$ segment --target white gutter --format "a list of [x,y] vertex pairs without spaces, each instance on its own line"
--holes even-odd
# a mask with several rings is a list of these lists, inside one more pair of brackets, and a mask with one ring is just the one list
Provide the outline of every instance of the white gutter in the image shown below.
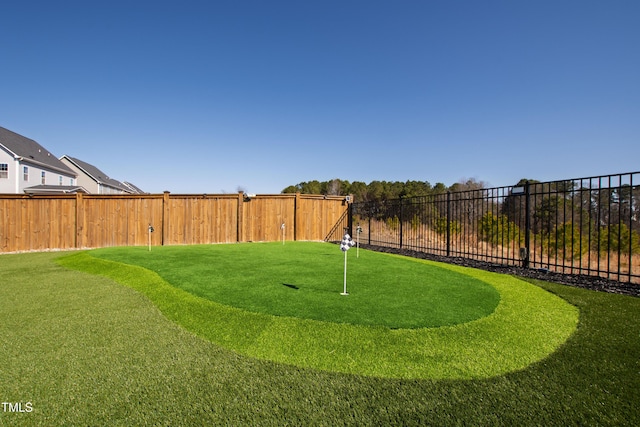
[[55,171],[61,173],[65,175],[70,176],[77,178],[77,174],[70,169],[66,170],[49,165],[30,158],[26,158],[21,156],[22,157],[18,157],[19,160],[24,162],[33,164],[49,170]]

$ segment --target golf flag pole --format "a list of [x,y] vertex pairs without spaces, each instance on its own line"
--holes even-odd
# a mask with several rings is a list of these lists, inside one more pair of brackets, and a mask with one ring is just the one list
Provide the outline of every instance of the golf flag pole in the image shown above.
[[281,225],[282,235],[282,243],[284,246],[285,242],[285,224],[283,221]]
[[345,249],[344,254],[344,272],[343,289],[343,293],[342,291],[341,295],[348,295],[347,288],[347,284],[346,280],[347,276],[347,252]]
[[351,247],[355,245],[355,243],[348,233],[345,234],[341,242],[340,248],[344,253],[344,272],[343,291],[340,295],[349,295],[347,291],[347,280],[346,282],[347,274],[347,252]]

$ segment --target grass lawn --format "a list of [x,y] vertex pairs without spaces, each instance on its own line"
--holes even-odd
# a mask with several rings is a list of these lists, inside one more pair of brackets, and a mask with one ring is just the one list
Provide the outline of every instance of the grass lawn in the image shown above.
[[359,258],[351,261],[352,291],[348,297],[342,295],[344,255],[334,244],[299,242],[282,245],[277,243],[205,246],[165,247],[151,253],[143,248],[102,249],[61,259],[64,265],[91,273],[105,275],[144,293],[171,319],[193,332],[226,348],[252,357],[322,370],[397,378],[462,379],[490,377],[523,368],[547,356],[561,345],[576,328],[577,309],[559,298],[525,282],[509,277],[420,260],[362,250]]
[[[0,255],[0,402],[31,402],[31,413],[0,412],[0,425],[399,425],[640,425],[640,418],[636,406],[640,398],[640,298],[599,293],[538,281],[532,289],[549,291],[579,309],[579,322],[574,333],[552,354],[525,368],[484,379],[394,379],[323,371],[248,357],[202,338],[171,321],[170,306],[163,307],[153,294],[154,282],[144,291],[121,285],[114,280],[60,267],[55,261],[66,253]],[[491,318],[493,313],[472,321],[432,329],[459,328]],[[221,304],[171,286],[182,300],[185,294],[213,304]],[[146,270],[122,269],[122,275],[134,279]],[[484,281],[483,272],[455,271]],[[354,286],[348,299],[357,295],[355,277],[349,276]],[[350,251],[350,271],[355,262]],[[251,314],[287,318],[257,312]],[[377,325],[373,329],[391,328]]]

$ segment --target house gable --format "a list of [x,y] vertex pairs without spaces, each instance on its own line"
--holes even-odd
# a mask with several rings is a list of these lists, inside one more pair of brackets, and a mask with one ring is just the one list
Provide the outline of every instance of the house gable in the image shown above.
[[76,173],[68,167],[37,142],[0,126],[0,193],[20,194],[27,188],[37,185],[57,186],[68,185],[75,185]]
[[111,178],[98,168],[93,165],[76,158],[64,154],[60,159],[63,163],[73,170],[78,174],[78,183],[84,186],[94,193],[105,194],[112,193],[133,193],[132,189],[117,180]]
[[0,126],[0,146],[8,153],[21,163],[26,163],[41,168],[51,170],[51,171],[75,178],[77,174],[68,167],[36,141],[30,139],[4,128]]

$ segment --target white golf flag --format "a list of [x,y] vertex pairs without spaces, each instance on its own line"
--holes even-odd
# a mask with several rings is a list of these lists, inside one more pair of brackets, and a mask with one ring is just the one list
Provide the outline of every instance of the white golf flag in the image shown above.
[[355,245],[355,243],[352,239],[348,233],[346,233],[343,238],[341,242],[340,249],[344,252],[345,252]]

